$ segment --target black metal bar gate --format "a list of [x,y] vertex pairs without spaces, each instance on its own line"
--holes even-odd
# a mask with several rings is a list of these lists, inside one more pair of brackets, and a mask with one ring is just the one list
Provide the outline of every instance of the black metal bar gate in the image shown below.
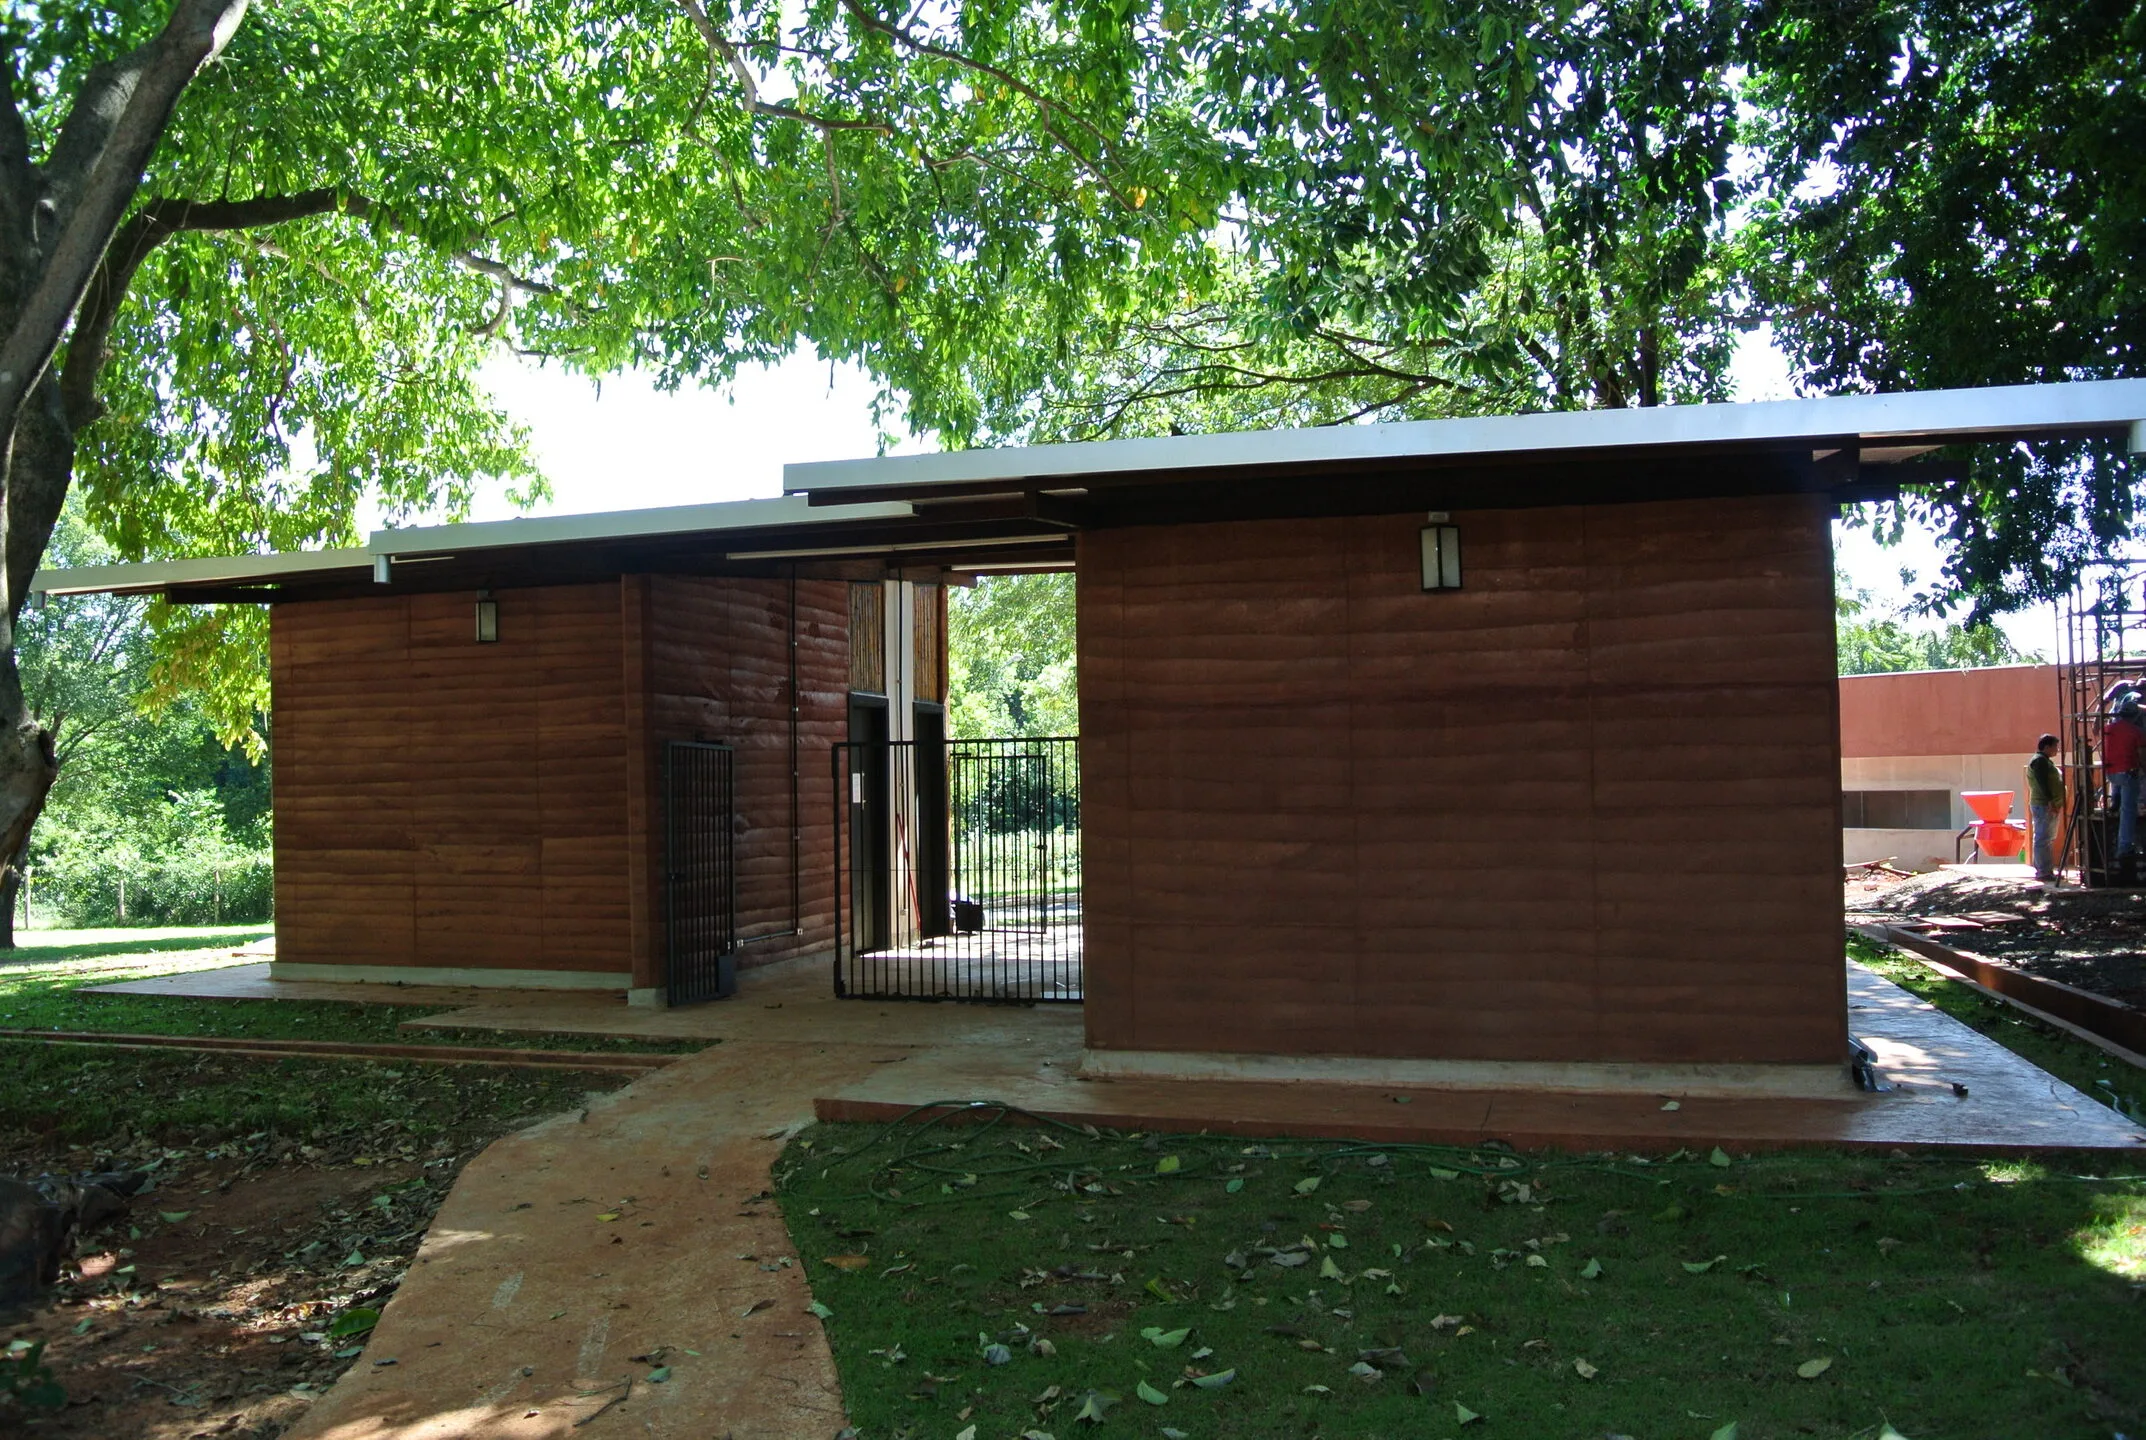
[[737,941],[733,814],[734,810],[733,753],[729,746],[704,742],[670,741],[665,744],[663,770],[665,805],[665,914],[667,945],[667,1001],[673,1005],[724,997],[734,994]]
[[837,938],[834,984],[838,996],[881,999],[941,999],[1012,1003],[1075,1001],[1082,999],[1080,797],[1077,740],[1066,737],[850,743],[833,747]]

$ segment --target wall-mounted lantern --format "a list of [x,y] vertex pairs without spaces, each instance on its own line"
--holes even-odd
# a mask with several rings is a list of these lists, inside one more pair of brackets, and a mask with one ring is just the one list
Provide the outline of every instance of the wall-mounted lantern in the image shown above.
[[475,639],[477,643],[496,643],[498,639],[498,604],[488,589],[479,592],[475,608]]
[[1449,522],[1449,516],[1444,512],[1430,512],[1427,518],[1432,522],[1421,530],[1422,587],[1424,591],[1457,590],[1462,586],[1462,569],[1459,528]]

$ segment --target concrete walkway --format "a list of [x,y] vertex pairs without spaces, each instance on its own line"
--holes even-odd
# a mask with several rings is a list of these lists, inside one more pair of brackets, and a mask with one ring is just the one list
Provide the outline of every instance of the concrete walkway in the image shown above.
[[[770,1188],[770,1168],[788,1134],[813,1120],[813,1101],[931,1049],[1020,1055],[1043,1034],[1078,1048],[1080,1010],[833,1002],[822,965],[749,974],[739,999],[689,1010],[600,1013],[657,1021],[656,1033],[701,1035],[721,1042],[574,1113],[496,1142],[463,1170],[360,1360],[291,1434],[309,1440],[479,1440],[622,1436],[707,1440],[829,1440],[845,1423],[831,1357]],[[534,996],[524,1005],[494,996],[486,1003],[500,1029],[571,1029],[590,998]],[[581,1428],[574,1427],[623,1392],[630,1375],[631,1397]],[[670,1371],[660,1385],[645,1380],[658,1363]]]

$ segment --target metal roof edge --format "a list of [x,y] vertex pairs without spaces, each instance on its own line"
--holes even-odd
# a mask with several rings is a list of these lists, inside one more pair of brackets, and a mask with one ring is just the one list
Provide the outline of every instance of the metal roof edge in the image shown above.
[[518,517],[502,520],[374,531],[366,549],[372,555],[403,556],[447,551],[602,540],[635,539],[730,530],[816,526],[849,521],[910,518],[915,509],[904,501],[813,507],[800,497],[779,497],[568,515]]
[[57,595],[146,592],[177,584],[208,584],[273,579],[286,575],[347,569],[361,571],[370,569],[373,557],[364,549],[341,549],[328,551],[260,554],[123,563],[58,569],[42,568],[34,574],[29,587],[33,594]]
[[147,592],[178,585],[259,582],[339,570],[371,571],[377,560],[464,551],[591,541],[643,539],[714,532],[822,527],[846,522],[911,518],[915,508],[904,501],[813,507],[800,497],[772,498],[572,515],[532,517],[375,531],[364,548],[194,558],[40,570],[31,581],[31,592],[50,595]]
[[1762,401],[1553,412],[1184,436],[1148,437],[791,464],[784,467],[786,494],[824,493],[853,487],[975,483],[1096,476],[1132,472],[1248,467],[1685,445],[1789,443],[1855,437],[1873,440],[1940,435],[1966,439],[2054,429],[2146,425],[2146,379],[2136,378]]

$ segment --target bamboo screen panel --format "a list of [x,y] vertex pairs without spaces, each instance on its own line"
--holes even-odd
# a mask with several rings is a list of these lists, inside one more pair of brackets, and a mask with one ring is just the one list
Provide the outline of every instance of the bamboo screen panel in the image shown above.
[[884,590],[877,581],[850,584],[850,635],[851,657],[850,687],[854,692],[885,693],[884,624]]

